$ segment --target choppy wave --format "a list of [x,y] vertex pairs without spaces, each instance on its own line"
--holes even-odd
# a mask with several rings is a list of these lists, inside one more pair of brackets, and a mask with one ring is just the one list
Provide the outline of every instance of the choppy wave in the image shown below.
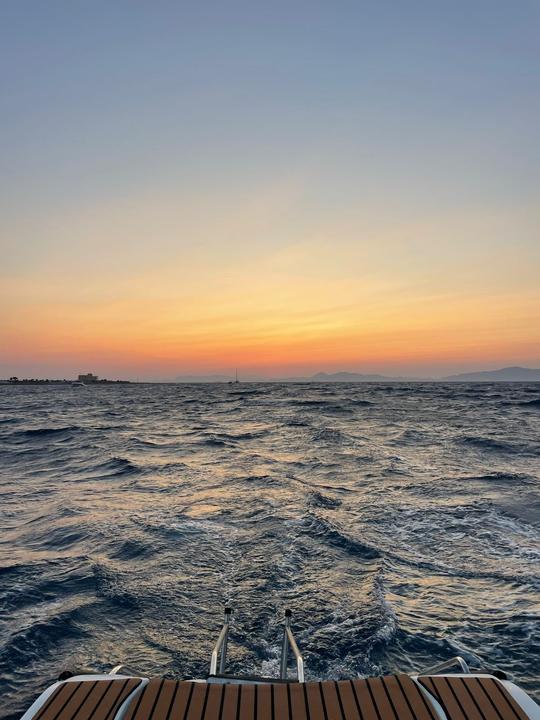
[[15,718],[62,669],[78,667],[100,672],[122,661],[144,673],[204,677],[225,602],[236,607],[228,668],[233,672],[275,673],[279,667],[280,631],[284,607],[292,607],[295,632],[305,655],[308,678],[335,678],[420,668],[459,653],[476,667],[501,667],[532,693],[537,693],[534,660],[539,651],[540,425],[538,386],[531,384],[457,384],[111,386],[94,388],[0,387],[0,491],[2,495],[0,549],[0,686],[5,717]]
[[525,407],[529,407],[540,408],[540,398],[536,398],[534,399],[528,400],[518,403],[520,405]]
[[469,435],[459,439],[460,443],[466,446],[473,447],[485,452],[540,456],[540,444],[533,442],[528,443],[497,439],[483,436]]

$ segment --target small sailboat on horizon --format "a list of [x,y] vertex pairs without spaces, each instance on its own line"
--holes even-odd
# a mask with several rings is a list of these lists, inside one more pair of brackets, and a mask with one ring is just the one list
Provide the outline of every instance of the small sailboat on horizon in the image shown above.
[[235,379],[233,382],[232,380],[228,382],[229,385],[234,384],[239,384],[238,374],[238,370],[236,367],[235,372]]

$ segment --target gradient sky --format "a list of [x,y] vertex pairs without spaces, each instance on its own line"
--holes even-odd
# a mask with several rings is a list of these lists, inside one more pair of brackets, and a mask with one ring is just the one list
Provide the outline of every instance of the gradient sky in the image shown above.
[[0,15],[0,376],[70,377],[87,370],[111,377],[160,379],[191,373],[231,372],[279,375],[338,370],[433,375],[513,364],[540,366],[540,7],[539,1],[389,2],[217,2],[1,0]]

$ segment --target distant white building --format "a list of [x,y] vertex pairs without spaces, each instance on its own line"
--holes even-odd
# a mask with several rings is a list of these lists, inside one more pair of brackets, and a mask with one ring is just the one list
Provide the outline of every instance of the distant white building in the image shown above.
[[79,374],[78,377],[78,381],[86,384],[93,383],[97,383],[99,379],[97,375],[93,375],[92,373],[87,373],[89,374]]

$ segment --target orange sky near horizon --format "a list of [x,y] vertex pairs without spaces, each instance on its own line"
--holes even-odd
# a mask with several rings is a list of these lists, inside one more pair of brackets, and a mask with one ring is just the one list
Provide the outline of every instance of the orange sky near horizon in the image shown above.
[[[94,257],[69,256],[60,242],[57,253],[40,260],[42,274],[21,267],[16,278],[2,284],[2,306],[11,306],[14,312],[2,315],[1,329],[5,344],[4,367],[33,369],[35,375],[50,375],[55,367],[67,377],[87,369],[106,376],[170,379],[183,374],[229,373],[237,366],[241,372],[273,376],[342,370],[396,374],[437,375],[472,368],[490,368],[511,364],[534,365],[540,356],[540,297],[534,264],[524,263],[518,248],[494,243],[494,232],[506,233],[502,215],[496,218],[467,217],[458,225],[455,218],[400,226],[354,222],[332,228],[340,242],[325,240],[322,233],[305,231],[304,241],[252,247],[242,255],[254,219],[234,226],[238,241],[225,247],[196,244],[179,252],[173,245],[162,258],[141,262],[131,257],[124,263],[116,245],[93,243]],[[484,249],[467,251],[467,237],[476,232],[490,233],[491,252],[486,263]],[[431,245],[434,234],[443,240],[456,233],[461,243]],[[161,232],[182,235],[182,221],[178,218]],[[105,234],[106,220],[101,212],[96,237]],[[216,230],[207,227],[209,241]],[[369,243],[356,240],[368,235]]]

